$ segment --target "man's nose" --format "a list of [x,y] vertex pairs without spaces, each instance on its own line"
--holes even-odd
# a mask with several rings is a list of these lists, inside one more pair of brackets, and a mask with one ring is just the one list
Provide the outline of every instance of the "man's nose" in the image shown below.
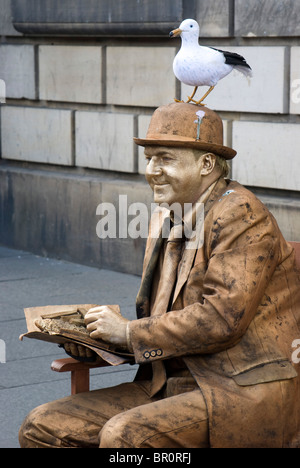
[[160,175],[162,172],[162,168],[160,163],[151,159],[147,165],[146,172],[147,174],[151,176]]

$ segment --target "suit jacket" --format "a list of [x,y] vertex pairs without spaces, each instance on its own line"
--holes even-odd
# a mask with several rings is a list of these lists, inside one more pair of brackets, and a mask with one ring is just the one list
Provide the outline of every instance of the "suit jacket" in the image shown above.
[[160,234],[165,216],[156,217],[146,248],[142,281],[137,300],[138,319],[130,323],[130,335],[137,363],[144,364],[160,359],[182,358],[199,385],[206,402],[209,416],[210,442],[212,447],[300,447],[300,389],[297,365],[291,361],[293,340],[300,338],[300,280],[295,268],[294,251],[284,239],[273,216],[253,194],[236,182],[220,179],[205,206],[204,243],[197,248],[184,250],[180,265],[171,309],[157,316],[150,317],[149,300],[151,289],[151,273],[160,249]]

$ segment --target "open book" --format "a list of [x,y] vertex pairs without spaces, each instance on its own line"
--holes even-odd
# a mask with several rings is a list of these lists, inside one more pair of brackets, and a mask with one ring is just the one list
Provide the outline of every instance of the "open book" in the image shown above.
[[[112,345],[101,340],[92,339],[87,331],[84,321],[84,317],[88,310],[99,306],[92,304],[84,304],[82,305],[72,305],[50,306],[28,308],[24,309],[27,327],[27,332],[21,335],[20,340],[26,337],[54,343],[61,345],[72,342],[86,347],[93,351],[99,356],[110,364],[116,366],[128,362],[133,362],[133,355],[117,349]],[[120,309],[118,305],[112,305],[111,307],[120,314]]]

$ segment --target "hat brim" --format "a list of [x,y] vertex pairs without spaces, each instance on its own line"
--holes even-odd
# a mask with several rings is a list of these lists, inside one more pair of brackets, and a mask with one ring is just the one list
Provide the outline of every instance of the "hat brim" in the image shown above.
[[143,139],[137,138],[133,138],[135,143],[140,146],[160,146],[177,147],[181,147],[197,149],[201,150],[210,151],[215,154],[222,157],[227,160],[231,160],[236,156],[237,152],[231,148],[211,143],[204,142],[195,140],[187,140],[182,141],[180,140],[147,138]]

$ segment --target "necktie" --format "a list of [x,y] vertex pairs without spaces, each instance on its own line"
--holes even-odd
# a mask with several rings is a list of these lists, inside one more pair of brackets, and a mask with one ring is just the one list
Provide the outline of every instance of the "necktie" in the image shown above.
[[170,234],[167,240],[162,269],[156,297],[151,312],[151,316],[160,315],[167,312],[168,307],[171,297],[176,280],[178,267],[181,258],[183,241],[184,241],[183,234],[183,228],[182,224],[178,224],[171,227]]
[[[172,227],[166,243],[166,246],[161,274],[155,301],[152,308],[151,317],[155,315],[161,315],[167,312],[177,278],[178,267],[182,253],[182,246],[184,241],[183,232],[183,224],[177,224]],[[153,377],[151,387],[151,396],[153,396],[162,388],[165,383],[167,378],[166,374],[165,367],[162,361],[156,361],[152,363]]]

